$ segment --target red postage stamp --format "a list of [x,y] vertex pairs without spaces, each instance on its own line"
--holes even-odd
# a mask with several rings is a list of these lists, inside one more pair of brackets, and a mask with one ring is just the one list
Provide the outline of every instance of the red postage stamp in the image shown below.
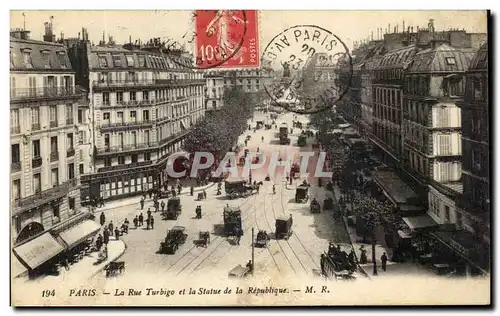
[[202,69],[213,68],[256,68],[260,66],[260,59],[258,29],[258,12],[254,10],[196,10],[196,59],[197,67]]

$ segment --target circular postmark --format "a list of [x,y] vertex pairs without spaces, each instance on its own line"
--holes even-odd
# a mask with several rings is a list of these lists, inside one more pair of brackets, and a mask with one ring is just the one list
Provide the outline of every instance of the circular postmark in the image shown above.
[[[287,110],[301,114],[313,114],[331,108],[344,97],[351,84],[353,69],[351,56],[348,48],[340,38],[331,32],[321,27],[313,25],[299,25],[288,28],[274,37],[266,47],[262,54],[262,66],[276,70],[281,70],[281,74],[277,75],[272,83],[263,86],[270,97],[273,105],[277,105]],[[345,68],[341,76],[337,70],[340,67]]]
[[[192,48],[193,52],[192,60],[188,62],[186,58],[176,57],[171,58],[171,61],[184,68],[199,69],[205,70],[218,67],[237,59],[245,48],[244,45],[248,27],[247,11],[243,10],[196,10],[191,14],[190,28],[181,38]],[[177,41],[172,40],[165,45],[166,53],[172,53],[173,57],[181,52],[181,48],[186,46]]]

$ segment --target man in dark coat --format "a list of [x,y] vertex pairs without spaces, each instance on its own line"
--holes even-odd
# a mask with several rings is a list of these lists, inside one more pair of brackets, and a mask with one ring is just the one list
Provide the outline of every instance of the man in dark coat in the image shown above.
[[114,228],[113,221],[111,220],[108,226],[109,231],[112,233],[113,231],[113,226]]
[[190,195],[193,196],[194,194],[194,188],[192,185],[190,188]]
[[140,213],[138,220],[139,218],[139,226],[143,226],[144,221],[144,217],[142,213]]
[[147,225],[146,229],[149,230],[150,228],[150,218],[149,216],[146,220],[146,227]]
[[101,251],[100,250],[103,244],[103,238],[101,234],[100,233],[96,240],[96,247],[97,251]]
[[381,260],[382,268],[385,272],[386,271],[387,263],[388,259],[386,254],[385,251],[381,257]]
[[109,240],[109,234],[110,234],[107,228],[105,228],[103,232],[103,240],[104,244],[108,244]]
[[149,219],[149,217],[150,217],[152,212],[151,211],[148,207],[147,215]]
[[162,200],[161,205],[162,212],[164,212],[165,206],[165,202],[163,201]]
[[150,221],[151,229],[154,229],[154,217],[151,216]]
[[117,226],[114,231],[115,235],[115,239],[118,240],[119,240],[120,232]]
[[139,221],[138,220],[137,214],[136,216],[133,220],[134,225],[137,230],[138,224]]
[[144,200],[145,199],[141,198],[140,203],[141,211],[144,207]]
[[103,211],[100,216],[100,224],[102,227],[105,223],[105,216]]

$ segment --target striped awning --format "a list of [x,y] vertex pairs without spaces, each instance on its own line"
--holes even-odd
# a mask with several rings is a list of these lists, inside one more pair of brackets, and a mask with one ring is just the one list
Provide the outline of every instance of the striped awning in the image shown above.
[[86,220],[74,226],[67,230],[60,233],[59,236],[64,242],[69,250],[70,249],[81,243],[83,241],[92,236],[100,230],[101,226],[92,220]]

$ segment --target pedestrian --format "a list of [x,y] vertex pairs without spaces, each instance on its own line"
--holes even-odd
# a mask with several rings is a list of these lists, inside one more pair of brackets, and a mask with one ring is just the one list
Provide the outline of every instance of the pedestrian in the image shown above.
[[180,183],[177,187],[178,193],[179,196],[181,193],[182,187]]
[[113,232],[113,226],[114,228],[113,221],[111,220],[108,226],[109,231],[112,232]]
[[290,177],[289,180],[289,184],[292,185],[293,179],[293,177]]
[[124,223],[125,227],[125,231],[128,236],[129,221],[126,217]]
[[151,229],[154,229],[154,217],[151,216],[150,221]]
[[144,221],[144,217],[142,213],[140,213],[138,220],[139,218],[139,226],[143,226]]
[[[193,196],[194,194],[194,188],[192,185],[190,188],[190,195]],[[199,181],[198,179],[197,181]]]
[[100,224],[102,227],[105,223],[105,216],[103,211],[100,216]]
[[150,189],[148,191],[149,197],[151,200],[152,196],[152,190]]
[[149,207],[147,213],[148,219],[150,217],[152,212],[151,211]]
[[99,251],[100,251],[101,248],[103,244],[103,238],[101,234],[100,233],[96,240],[96,250]]
[[134,225],[137,230],[138,224],[138,217],[137,214],[133,220]]
[[202,191],[204,199],[208,198],[207,197],[207,194],[205,189],[202,190],[204,191]]
[[386,253],[384,252],[382,256],[381,255],[381,259],[382,267],[383,271],[386,271],[387,263],[387,259],[388,261]]
[[118,228],[119,227],[116,227],[114,232],[115,234],[115,239],[118,240],[119,240],[120,232]]
[[147,227],[146,228],[148,231],[150,228],[150,218],[149,216],[146,220]]
[[103,232],[103,240],[104,244],[108,244],[109,240],[109,232],[107,228],[105,228]]
[[140,203],[141,210],[143,210],[144,206],[144,200],[145,199],[141,198]]
[[100,197],[100,207],[104,207],[105,206],[103,197]]
[[161,206],[162,212],[164,212],[165,207],[165,203],[166,202],[162,201]]
[[364,245],[361,245],[361,247],[359,249],[361,253],[360,256],[360,264],[365,264],[367,263],[367,259],[366,250],[364,247]]

